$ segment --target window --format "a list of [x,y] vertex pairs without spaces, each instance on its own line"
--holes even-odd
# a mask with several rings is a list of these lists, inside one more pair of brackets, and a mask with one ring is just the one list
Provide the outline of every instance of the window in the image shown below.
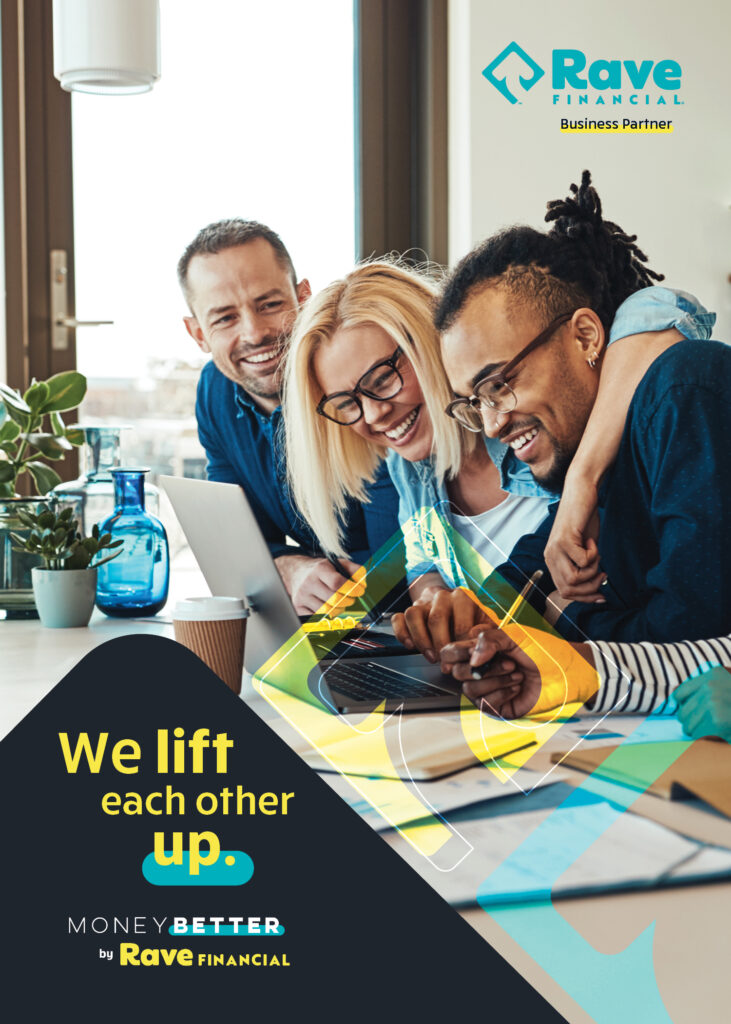
[[76,308],[79,318],[111,319],[115,326],[77,330],[77,366],[89,379],[89,391],[79,416],[84,422],[127,423],[134,427],[123,435],[124,460],[152,465],[154,472],[203,476],[205,459],[197,441],[194,408],[196,382],[204,357],[186,333],[180,318],[187,312],[174,275],[178,257],[199,229],[211,221],[236,215],[263,221],[279,232],[291,252],[297,272],[317,289],[351,268],[354,258],[353,9],[341,0],[288,0],[264,5],[233,4],[226,0],[161,0],[162,78],[151,93],[125,98],[72,95]]

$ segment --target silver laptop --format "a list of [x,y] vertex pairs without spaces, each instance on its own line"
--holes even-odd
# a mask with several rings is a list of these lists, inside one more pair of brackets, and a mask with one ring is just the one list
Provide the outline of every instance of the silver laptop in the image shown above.
[[[164,476],[160,480],[213,595],[243,597],[252,611],[247,625],[245,668],[253,676],[296,635],[303,621],[313,623],[317,618],[302,619],[297,615],[244,492],[238,485]],[[454,679],[398,644],[389,629],[374,623],[354,631],[343,630],[335,637],[331,629],[306,633],[299,641],[310,645],[319,662],[306,679],[297,678],[294,671],[267,672],[266,681],[306,701],[342,713],[361,713],[383,706],[385,711],[458,708],[462,689]],[[369,564],[366,588],[385,557],[381,551]]]

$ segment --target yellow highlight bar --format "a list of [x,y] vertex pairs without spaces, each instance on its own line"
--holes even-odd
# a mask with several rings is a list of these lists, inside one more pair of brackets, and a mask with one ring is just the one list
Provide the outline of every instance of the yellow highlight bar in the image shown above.
[[575,129],[567,129],[561,128],[561,134],[662,134],[668,134],[674,131],[673,125],[668,128],[661,129],[657,128],[650,129],[644,128],[633,129],[629,128],[603,129],[587,129],[583,128]]
[[561,119],[560,130],[562,134],[673,134],[674,128],[672,121],[664,122],[650,122],[650,125],[640,122],[635,122],[625,118],[620,126],[619,121],[607,121],[598,123],[601,127],[592,124],[574,126],[570,126],[566,123],[568,119]]

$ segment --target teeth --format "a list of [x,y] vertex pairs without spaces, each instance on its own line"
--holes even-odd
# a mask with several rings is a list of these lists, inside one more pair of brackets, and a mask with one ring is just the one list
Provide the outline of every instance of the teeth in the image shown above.
[[244,358],[244,361],[248,363],[260,363],[268,361],[275,355],[276,349],[271,348],[259,353]]
[[393,440],[397,440],[407,432],[414,423],[419,411],[418,408],[412,411],[397,427],[385,432],[385,436]]
[[509,442],[509,446],[515,451],[519,450],[535,437],[538,432],[538,428],[532,428],[532,429]]

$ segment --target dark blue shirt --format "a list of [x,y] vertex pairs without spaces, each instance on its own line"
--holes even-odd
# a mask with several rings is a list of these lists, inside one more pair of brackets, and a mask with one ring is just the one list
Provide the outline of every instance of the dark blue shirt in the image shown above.
[[[196,413],[199,437],[207,455],[207,475],[210,480],[239,484],[244,490],[273,557],[285,554],[321,555],[322,551],[313,533],[293,504],[287,484],[284,456],[284,435],[281,408],[266,414],[240,386],[228,379],[209,361],[202,370],[197,390]],[[362,563],[398,531],[398,497],[383,463],[375,482],[368,489],[370,502],[363,505],[355,501],[349,502],[345,520],[345,549],[354,561]],[[287,535],[296,542],[300,550],[284,542]]]
[[[618,454],[600,493],[601,526],[599,544],[601,567],[608,575],[609,585],[602,588],[607,604],[570,603],[556,625],[560,633],[569,640],[598,639],[665,641],[714,637],[731,633],[731,347],[712,341],[679,342],[656,359],[639,385],[631,404]],[[553,523],[551,516],[537,534],[522,539],[511,554],[511,563],[499,571],[515,588],[537,568],[545,568],[541,554]],[[544,578],[540,589],[547,595],[553,588],[552,580]]]

